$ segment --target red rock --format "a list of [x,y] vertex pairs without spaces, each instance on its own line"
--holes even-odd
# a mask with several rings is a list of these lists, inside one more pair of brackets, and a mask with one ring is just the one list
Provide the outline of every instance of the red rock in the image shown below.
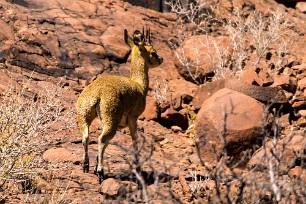
[[256,85],[258,85],[257,81],[259,80],[258,74],[257,74],[253,68],[248,68],[244,69],[242,73],[241,80],[249,84]]
[[184,130],[186,130],[188,127],[188,121],[187,117],[183,115],[177,111],[171,108],[168,108],[166,111],[161,114],[161,119],[167,123],[171,124],[169,126],[176,125],[180,127]]
[[[264,105],[252,98],[241,93],[225,88],[218,91],[203,103],[196,119],[194,131],[196,136],[201,158],[205,161],[209,161],[211,162],[215,160],[215,156],[220,156],[222,149],[222,135],[226,133],[226,140],[228,155],[238,156],[241,151],[252,146],[261,135],[263,123]],[[215,147],[218,155],[214,155],[214,149]],[[226,112],[228,117],[223,116]]]
[[203,102],[212,96],[219,90],[225,88],[227,88],[241,93],[251,97],[259,101],[261,101],[267,103],[278,103],[282,104],[287,102],[287,99],[284,93],[280,87],[263,87],[251,85],[235,79],[222,79],[217,81],[209,82],[205,83],[204,85],[200,86],[194,95],[193,104],[196,110],[198,110],[201,106]]
[[[214,67],[212,63],[213,63],[209,56],[219,56],[215,53],[217,52],[213,45],[214,42],[218,42],[221,45],[225,47],[230,43],[228,38],[224,36],[220,37],[215,37],[203,35],[196,35],[198,36],[193,36],[189,39],[180,47],[176,51],[177,55],[174,62],[177,69],[181,76],[185,79],[194,83],[196,81],[200,84],[204,83],[206,76],[212,76],[214,71]],[[209,52],[206,46],[212,46]],[[188,68],[185,64],[189,64]],[[194,76],[194,79],[191,77]]]
[[64,148],[51,148],[53,149],[49,149],[43,153],[43,159],[51,163],[62,162],[73,162],[73,163],[77,161],[81,161],[81,158],[76,155],[72,152]]
[[302,1],[300,0],[276,0],[277,2],[282,3],[292,3]]
[[52,55],[57,58],[60,58],[62,53],[61,54],[59,42],[56,35],[52,32],[49,32],[46,34],[35,35],[35,38],[33,39],[33,43],[37,43],[42,45],[44,50],[48,50],[50,53]]
[[93,18],[95,19],[89,18],[83,18],[79,20],[82,22],[82,23],[85,29],[84,30],[86,33],[86,28],[93,28],[88,34],[96,36],[100,35],[100,34],[105,32],[105,31],[108,27],[107,25],[102,19],[98,18]]
[[78,13],[80,15],[88,16],[95,13],[96,11],[96,5],[83,1],[74,1],[72,2],[68,0],[62,0],[59,2],[57,2],[61,5],[62,9],[63,9]]
[[124,195],[124,185],[120,184],[116,179],[110,178],[105,180],[104,180],[101,185],[99,191],[103,194],[105,194],[109,196],[113,196]]
[[6,23],[2,20],[0,18],[0,42],[7,40],[13,37],[13,31],[11,27]]
[[306,110],[299,110],[298,113],[299,116],[306,117]]
[[158,113],[159,113],[158,109],[158,105],[155,98],[153,97],[147,97],[146,102],[146,106],[144,111],[140,117],[140,118],[144,117],[147,120],[156,120],[158,117]]
[[306,182],[306,170],[299,166],[295,166],[294,168],[290,169],[290,171],[288,173],[289,176],[294,179],[297,180],[301,181]]
[[272,84],[273,84],[273,78],[267,72],[262,69],[258,70],[260,71],[255,70],[252,66],[249,66],[249,68],[245,68],[242,73],[241,80],[249,84],[261,86],[268,86]]
[[[160,55],[164,57],[164,62],[160,67],[150,70],[150,80],[155,76],[160,76],[165,79],[172,90],[173,99],[178,101],[181,115],[186,115],[186,107],[194,93],[190,91],[192,87],[180,77],[173,63],[174,57],[172,51],[167,45],[168,39],[178,39],[174,25],[178,22],[176,14],[162,14],[139,7],[135,7],[120,0],[77,0],[71,1],[65,0],[57,2],[53,0],[14,0],[0,1],[1,24],[0,29],[0,66],[7,71],[21,73],[8,78],[0,72],[0,89],[8,85],[11,80],[21,82],[22,76],[31,76],[35,81],[31,87],[34,91],[51,86],[46,81],[55,82],[54,76],[63,77],[65,87],[77,90],[72,93],[75,97],[83,87],[76,89],[68,80],[85,85],[91,79],[102,72],[128,76],[129,70],[129,64],[122,64],[126,59],[121,60],[115,53],[101,43],[101,38],[109,26],[115,26],[122,29],[141,29],[144,24],[151,27],[154,46]],[[184,170],[188,175],[191,170],[203,169],[194,145],[193,129],[190,129],[190,135],[183,133],[174,133],[153,120],[147,121],[139,121],[144,132],[145,143],[141,153],[142,159],[147,157],[154,148],[154,153],[144,165],[144,171],[153,170],[157,175],[162,171],[172,176],[171,185],[162,182],[162,177],[158,183],[148,186],[150,199],[162,203],[181,202],[170,198],[179,199],[186,203],[195,202],[207,203],[207,197],[194,199],[189,195],[181,196],[182,191],[177,179],[178,172]],[[62,198],[68,203],[100,203],[143,202],[140,196],[135,195],[138,190],[128,187],[134,192],[128,192],[126,201],[119,198],[107,198],[99,193],[97,176],[93,174],[93,168],[97,152],[96,138],[101,132],[99,121],[95,120],[97,126],[91,129],[91,144],[89,148],[89,153],[91,164],[90,173],[83,173],[81,166],[72,164],[69,159],[64,165],[68,170],[56,169],[55,174],[51,165],[49,169],[51,176],[45,181],[52,183],[51,187],[42,187],[52,191],[41,194],[29,194],[17,195],[6,190],[2,193],[10,195],[0,199],[8,203],[31,202],[31,198],[39,203],[43,203],[47,201],[51,194],[53,199]],[[123,145],[124,149],[112,144],[106,149],[105,171],[120,176],[122,172],[131,171],[128,164],[132,162],[129,150],[132,145],[130,136],[118,131],[114,139],[119,144]],[[297,55],[286,63],[288,71],[305,60],[305,37],[303,36],[305,25],[300,13],[291,8],[286,13],[293,22],[294,27],[291,31],[300,34],[286,53]],[[225,0],[220,7],[230,11],[237,8],[246,16],[255,8],[260,12],[267,12],[266,8],[278,9],[279,7],[274,1],[236,0],[234,6],[232,1]],[[74,122],[72,127],[62,133],[54,135],[56,139],[62,138],[60,142],[67,150],[81,156],[83,152],[81,141],[81,133]],[[290,75],[290,92],[295,93],[297,81],[303,79],[306,75],[305,68],[295,69]],[[223,35],[225,26],[219,28],[218,24],[208,28],[211,36]],[[214,203],[214,193],[209,190],[216,186],[212,186],[205,192]],[[73,97],[69,97],[69,106],[65,104],[65,109],[75,104]],[[220,11],[217,16],[226,19],[230,19]],[[304,88],[299,99],[303,101],[306,93]],[[165,145],[157,144],[165,137]],[[118,42],[124,43],[122,37],[118,35]],[[27,72],[35,66],[35,73]],[[60,100],[66,101],[66,96],[60,96]],[[288,121],[287,114],[284,118],[287,127]],[[24,55],[16,58],[15,52]],[[10,65],[11,60],[15,60],[15,66]],[[60,124],[56,130],[64,127]],[[285,88],[286,84],[282,83],[281,87]],[[155,111],[155,104],[153,104],[153,114]],[[204,165],[211,167],[210,162]],[[15,196],[15,202],[10,199]],[[52,145],[57,141],[51,140]],[[272,48],[271,53],[277,51]],[[281,176],[278,181],[283,182]],[[36,58],[30,55],[39,55]],[[73,190],[69,185],[70,180]],[[244,189],[247,192],[252,190]]]
[[272,86],[275,87],[275,86],[279,86],[283,89],[289,91],[290,91],[294,90],[294,86],[291,86],[290,80],[290,76],[288,75],[284,75],[280,74],[282,75],[275,74],[274,77],[274,82]]
[[178,132],[182,132],[182,128],[178,126],[171,126],[171,130],[176,133]]
[[140,6],[150,9],[158,11],[161,11],[162,9],[161,5],[161,1],[157,0],[124,0],[136,6]]
[[[0,5],[3,11],[0,26],[1,39],[0,54],[0,63],[12,64],[16,67],[31,71],[35,68],[35,72],[44,74],[47,76],[56,77],[66,76],[72,78],[89,79],[104,72],[108,73],[112,70],[116,74],[120,73],[118,61],[120,63],[125,61],[128,56],[129,48],[124,44],[123,33],[124,28],[131,27],[130,34],[135,29],[142,29],[144,22],[148,15],[155,19],[159,19],[165,25],[161,26],[172,28],[175,14],[164,14],[139,7],[128,6],[121,1],[106,1],[102,3],[97,1],[82,1],[78,0],[71,2],[64,0],[59,3],[54,0],[50,0],[47,4],[43,0],[29,1],[22,3],[27,5],[18,10],[9,2]],[[171,36],[171,29],[160,29],[160,24],[156,22],[152,22],[150,26],[154,40],[154,47],[160,47],[160,55],[164,57],[165,61],[162,66],[166,68],[166,74],[171,78],[176,78],[178,74],[173,64],[173,56],[170,49],[163,41],[163,36]],[[35,22],[32,26],[28,26],[29,21]]]
[[296,100],[298,101],[294,101],[292,105],[292,107],[296,109],[300,109],[304,107],[306,104],[304,100]]
[[3,69],[0,69],[0,90],[1,92],[7,90],[9,88],[14,88],[21,89],[21,87],[15,80],[15,79],[9,76],[7,70]]
[[306,77],[298,81],[298,90],[303,91],[306,87]]
[[302,64],[295,65],[291,67],[293,70],[298,70],[298,72],[302,72],[306,70],[306,64],[304,63]]
[[301,12],[306,13],[306,3],[304,2],[298,2],[296,5],[296,9]]
[[171,80],[168,84],[170,92],[171,90],[172,95],[172,99],[180,99],[182,103],[183,102],[187,104],[191,101],[193,97],[195,92],[197,89],[197,85],[194,84],[190,82],[180,79],[173,79],[175,80]]
[[277,153],[277,155],[281,155],[283,156],[279,159],[281,160],[280,167],[281,170],[286,170],[290,165],[294,164],[294,159],[297,155],[297,158],[303,159],[304,159],[304,157],[302,158],[304,149],[306,143],[306,139],[303,134],[298,134],[300,133],[292,134],[288,135],[283,139],[278,139],[276,144],[276,148],[274,148],[274,143],[275,143],[272,139],[267,142],[265,146],[266,146],[266,149],[263,147],[253,155],[247,165],[250,169],[256,166],[263,167],[268,167],[268,162],[269,160],[272,156],[270,152],[271,150],[275,150]]
[[289,121],[290,115],[288,112],[287,114],[285,114],[279,117],[278,120],[278,124],[279,126],[285,128],[283,127],[288,127],[290,124],[290,119]]
[[[127,57],[130,51],[130,49],[125,43],[123,39],[123,29],[120,27],[118,27],[110,26],[103,34],[101,37],[101,41],[105,49],[109,54],[112,59],[121,61]],[[131,32],[133,31],[129,31],[131,36]]]
[[261,70],[260,71],[258,75],[259,78],[258,83],[261,86],[268,86],[272,84],[273,84],[274,80],[273,79],[268,72]]
[[296,77],[292,76],[289,77],[290,87],[293,87],[291,88],[295,90],[297,86],[298,81]]
[[294,75],[297,73],[292,69],[287,67],[283,70],[282,74],[283,72],[283,75],[288,75],[289,76]]

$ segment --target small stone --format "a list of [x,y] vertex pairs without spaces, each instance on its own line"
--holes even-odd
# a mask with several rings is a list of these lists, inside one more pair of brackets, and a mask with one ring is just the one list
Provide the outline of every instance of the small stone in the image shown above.
[[306,115],[306,110],[299,110],[298,113],[299,116],[305,117]]
[[168,108],[165,112],[161,114],[161,118],[166,121],[172,125],[178,126],[185,130],[188,128],[188,121],[187,117],[183,115],[179,112],[171,108]]
[[294,108],[300,108],[304,106],[305,105],[305,101],[295,101],[292,106]]
[[287,114],[285,114],[281,116],[278,120],[278,125],[280,125],[280,127],[286,127],[290,125],[289,119],[290,115],[289,113]]
[[299,80],[298,85],[298,89],[302,91],[303,90],[306,88],[306,78],[302,78],[304,79]]
[[78,161],[81,161],[81,158],[76,155],[72,152],[64,148],[51,148],[53,149],[49,149],[43,153],[43,159],[51,163],[58,162],[69,162],[78,163]]
[[288,86],[290,82],[289,80],[289,76],[287,75],[279,75],[275,74],[274,77],[274,82],[273,86],[279,86],[284,87]]
[[304,13],[306,13],[306,2],[298,2],[296,5],[296,9],[301,12]]
[[283,75],[288,75],[289,76],[293,73],[292,69],[291,69],[287,67],[283,70]]
[[182,128],[178,126],[171,126],[171,130],[176,133],[178,132],[182,132]]
[[293,65],[291,68],[291,69],[296,70],[305,70],[306,68],[306,64],[296,64],[298,65]]
[[306,181],[306,170],[302,168],[299,166],[295,166],[294,168],[290,169],[290,172],[289,170],[288,175],[292,178],[300,180],[302,179],[305,183]]
[[168,143],[170,141],[166,138],[160,142],[160,145],[163,145]]
[[121,185],[116,179],[112,178],[107,178],[109,179],[104,180],[101,185],[99,191],[100,193],[105,194],[112,197],[113,196],[123,195],[125,190],[124,185]]

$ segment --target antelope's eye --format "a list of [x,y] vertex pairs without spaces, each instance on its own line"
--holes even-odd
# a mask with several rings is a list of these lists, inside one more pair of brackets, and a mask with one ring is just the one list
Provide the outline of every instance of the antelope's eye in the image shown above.
[[152,57],[157,58],[158,58],[157,53],[155,52],[153,52],[151,53]]

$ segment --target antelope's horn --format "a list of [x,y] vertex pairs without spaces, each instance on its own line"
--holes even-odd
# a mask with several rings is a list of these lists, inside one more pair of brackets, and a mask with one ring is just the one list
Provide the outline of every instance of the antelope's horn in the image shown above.
[[147,31],[147,36],[148,44],[151,45],[151,38],[150,34],[151,36],[150,27]]
[[143,26],[142,32],[142,36],[145,40],[145,35],[144,28]]

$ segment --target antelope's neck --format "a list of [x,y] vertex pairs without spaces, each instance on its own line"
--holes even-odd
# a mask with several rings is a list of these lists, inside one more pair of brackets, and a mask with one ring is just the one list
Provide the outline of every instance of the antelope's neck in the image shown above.
[[145,95],[146,95],[149,86],[148,67],[148,63],[146,59],[145,61],[145,56],[140,52],[138,48],[135,47],[132,51],[131,65],[130,76],[131,79],[139,84]]

